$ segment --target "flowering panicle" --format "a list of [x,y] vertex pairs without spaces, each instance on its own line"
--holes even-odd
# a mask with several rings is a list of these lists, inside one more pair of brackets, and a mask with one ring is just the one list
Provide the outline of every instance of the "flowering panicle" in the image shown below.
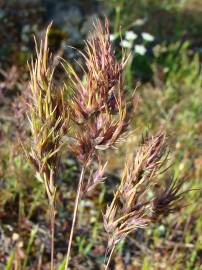
[[87,187],[83,189],[90,190],[89,182],[94,186],[99,182],[97,175],[100,175],[100,172],[104,173],[103,168],[105,167],[100,162],[100,155],[102,151],[115,147],[116,143],[120,141],[128,125],[126,101],[124,99],[124,91],[122,75],[126,59],[124,56],[120,63],[116,60],[112,45],[110,40],[109,27],[108,21],[106,19],[104,29],[99,20],[95,25],[95,35],[86,41],[86,50],[82,54],[84,58],[86,66],[84,69],[84,81],[81,81],[79,77],[69,65],[66,70],[70,79],[73,90],[73,96],[70,101],[71,115],[73,126],[73,132],[71,150],[78,159],[81,164],[89,166],[94,159],[99,165],[98,172],[95,173],[97,181],[88,181]]
[[75,87],[75,94],[72,106],[73,108],[73,112],[77,117],[75,120],[79,123],[81,123],[91,116],[107,109],[110,113],[114,112],[117,108],[121,108],[122,102],[123,103],[121,94],[123,94],[122,75],[123,70],[126,58],[124,56],[121,63],[117,62],[110,39],[109,28],[108,21],[105,22],[105,26],[104,30],[99,20],[95,26],[95,36],[90,39],[86,42],[86,52],[82,54],[84,58],[86,66],[85,77],[85,83],[82,83],[77,75],[73,71],[73,84]]
[[85,80],[83,83],[73,71],[72,73],[72,83],[74,90],[74,95],[70,105],[72,109],[72,116],[73,120],[77,125],[74,139],[74,143],[71,149],[77,157],[79,161],[86,164],[91,161],[93,157],[98,155],[99,150],[104,150],[114,146],[126,129],[127,125],[126,116],[126,105],[123,99],[123,89],[122,74],[124,66],[124,60],[119,64],[115,58],[115,57],[110,39],[108,22],[106,20],[104,31],[100,23],[99,20],[95,26],[96,36],[86,42],[86,53],[83,54],[86,63]]
[[154,186],[157,182],[158,176],[161,172],[160,170],[165,163],[167,157],[167,153],[164,141],[165,141],[165,136],[161,131],[154,136],[148,136],[144,139],[143,144],[136,153],[132,161],[126,162],[121,181],[114,196],[114,198],[110,205],[108,206],[104,215],[104,223],[105,229],[108,235],[108,248],[109,250],[130,233],[138,228],[145,228],[150,223],[155,221],[161,215],[166,215],[178,209],[177,202],[182,198],[182,193],[179,192],[182,185],[181,180],[179,183],[173,182],[164,190],[159,191],[156,195],[154,194],[152,198],[148,198],[147,194],[148,190]]
[[30,72],[30,92],[28,108],[28,117],[30,125],[32,142],[30,143],[31,149],[27,156],[35,169],[37,178],[44,183],[49,202],[50,223],[51,231],[51,264],[50,269],[54,270],[54,245],[55,223],[55,204],[56,186],[55,182],[58,171],[58,165],[60,158],[63,137],[66,133],[68,128],[69,112],[63,86],[62,87],[55,84],[54,77],[55,65],[54,60],[49,53],[48,44],[48,36],[51,24],[47,29],[44,41],[41,41],[39,49],[36,42],[36,61],[32,60],[29,66]]
[[51,57],[48,50],[48,34],[50,29],[50,25],[47,30],[44,42],[41,41],[41,44],[39,50],[36,44],[36,52],[37,56],[35,62],[33,60],[29,66],[31,79],[30,84],[29,110],[28,117],[31,129],[32,139],[31,150],[29,154],[29,159],[34,166],[37,172],[37,176],[45,183],[48,196],[50,200],[55,192],[54,182],[56,175],[59,158],[58,154],[62,144],[62,139],[67,129],[68,119],[69,118],[66,104],[64,98],[64,89],[56,86],[53,79],[55,66],[54,68]]

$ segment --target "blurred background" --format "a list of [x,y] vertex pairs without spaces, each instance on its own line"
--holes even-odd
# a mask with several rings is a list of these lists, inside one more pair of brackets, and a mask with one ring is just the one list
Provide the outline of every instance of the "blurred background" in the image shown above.
[[[114,45],[118,59],[123,49],[131,54],[124,73],[126,90],[129,96],[138,84],[136,92],[140,99],[131,124],[134,130],[129,139],[115,152],[108,154],[110,160],[107,171],[108,180],[81,203],[77,229],[73,247],[72,269],[83,270],[103,269],[103,264],[106,239],[103,228],[101,212],[110,198],[113,187],[118,181],[126,153],[133,151],[137,145],[139,139],[144,132],[153,132],[161,126],[167,131],[168,141],[171,151],[170,158],[173,164],[168,175],[178,178],[186,177],[186,189],[202,188],[202,82],[201,71],[202,49],[202,0],[49,0],[0,0],[0,269],[5,270],[45,270],[50,268],[49,220],[47,202],[42,184],[35,179],[33,170],[27,162],[17,138],[19,135],[24,142],[28,134],[27,125],[21,94],[27,91],[29,77],[27,63],[34,51],[33,34],[39,41],[48,24],[53,20],[53,25],[50,35],[50,43],[51,51],[66,58],[77,69],[76,61],[82,63],[83,59],[75,48],[83,50],[84,40],[92,29],[92,22],[97,18],[109,17],[111,28],[111,39]],[[200,190],[196,192],[189,192],[184,199],[184,208],[157,224],[150,227],[145,231],[139,230],[119,245],[117,253],[112,262],[111,269],[120,270],[182,270],[202,270],[202,194]],[[70,228],[76,185],[79,173],[78,164],[68,153],[64,153],[61,164],[61,174],[58,183],[55,250],[55,258],[58,270],[64,269],[64,256],[67,246],[68,232]],[[57,72],[58,80],[63,75]]]

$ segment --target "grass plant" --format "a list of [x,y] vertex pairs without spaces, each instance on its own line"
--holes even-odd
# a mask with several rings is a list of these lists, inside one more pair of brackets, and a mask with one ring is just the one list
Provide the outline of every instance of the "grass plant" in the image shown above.
[[[64,269],[68,270],[70,266],[71,250],[80,201],[99,184],[106,180],[104,176],[107,161],[104,157],[104,153],[110,149],[117,148],[120,141],[124,142],[127,138],[130,121],[133,111],[133,103],[134,95],[131,96],[130,102],[127,102],[123,73],[128,58],[124,54],[120,62],[116,60],[114,49],[110,40],[109,23],[106,19],[104,27],[100,21],[96,21],[94,27],[94,35],[87,40],[85,50],[82,54],[85,64],[82,68],[84,75],[83,81],[80,77],[66,61],[60,60],[66,72],[68,85],[59,82],[54,78],[55,64],[48,48],[48,36],[51,26],[47,27],[46,35],[38,48],[36,44],[36,59],[29,64],[30,74],[30,92],[28,106],[28,117],[30,125],[31,134],[29,151],[25,150],[27,157],[35,169],[37,179],[43,183],[48,197],[51,228],[51,264],[50,269],[54,270],[54,240],[56,191],[57,187],[56,181],[59,176],[59,165],[62,149],[67,149],[78,159],[81,169],[74,207],[65,265]],[[166,136],[162,130],[154,135],[146,135],[131,160],[127,159],[120,183],[114,191],[114,198],[103,214],[105,230],[108,236],[108,245],[105,252],[108,257],[105,269],[109,269],[112,256],[117,243],[131,233],[139,228],[145,228],[150,224],[171,213],[183,206],[182,199],[184,193],[180,190],[184,182],[171,179],[167,185],[163,188],[162,177],[166,177],[168,153],[165,141]],[[148,197],[149,190],[152,196]],[[71,91],[71,96],[66,92]]]

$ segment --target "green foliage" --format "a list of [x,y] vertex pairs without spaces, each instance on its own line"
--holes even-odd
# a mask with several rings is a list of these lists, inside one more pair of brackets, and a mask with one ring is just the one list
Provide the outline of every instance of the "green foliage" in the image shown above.
[[34,241],[38,231],[38,226],[37,226],[32,229],[28,243],[25,254],[25,258],[23,264],[23,269],[26,269],[27,264],[29,259],[29,257],[33,244]]
[[15,251],[12,251],[9,257],[6,265],[5,270],[12,270],[13,269],[13,265],[15,257]]
[[66,258],[64,258],[62,262],[58,268],[57,270],[64,270],[65,268]]
[[149,263],[148,258],[145,258],[143,262],[143,266],[142,266],[141,270],[152,270],[152,268],[150,268],[150,264]]

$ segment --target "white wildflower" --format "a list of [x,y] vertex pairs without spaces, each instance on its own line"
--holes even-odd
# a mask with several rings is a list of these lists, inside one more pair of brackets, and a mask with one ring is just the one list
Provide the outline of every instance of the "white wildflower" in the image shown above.
[[147,20],[147,18],[141,18],[137,19],[134,23],[134,25],[139,26],[141,26],[145,24]]
[[150,42],[154,41],[154,36],[153,36],[149,33],[144,32],[141,34],[143,39],[146,41]]
[[135,40],[137,38],[137,34],[132,31],[127,31],[126,30],[125,35],[126,40],[131,41]]
[[135,53],[142,55],[145,55],[146,51],[147,51],[145,47],[146,46],[140,45],[135,45],[134,49]]
[[124,48],[126,48],[131,49],[133,45],[131,41],[126,40],[122,40],[120,43],[120,45]]

